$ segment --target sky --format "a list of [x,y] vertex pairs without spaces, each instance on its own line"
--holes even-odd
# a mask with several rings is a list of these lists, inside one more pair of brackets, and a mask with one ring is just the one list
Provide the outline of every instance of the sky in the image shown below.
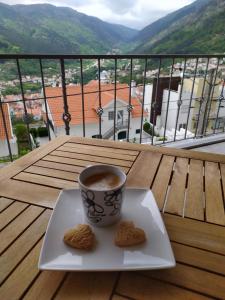
[[23,4],[46,3],[52,4],[58,6],[67,6],[85,14],[97,17],[107,22],[121,24],[133,28],[137,29],[141,29],[147,25],[164,16],[171,12],[191,3],[195,0],[61,0],[63,1],[57,0],[0,0],[0,2],[3,2],[7,4]]

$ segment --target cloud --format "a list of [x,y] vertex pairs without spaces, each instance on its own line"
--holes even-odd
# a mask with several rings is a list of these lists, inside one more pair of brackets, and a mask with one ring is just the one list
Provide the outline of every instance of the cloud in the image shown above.
[[74,9],[89,15],[97,17],[103,20],[111,23],[115,23],[125,25],[134,28],[140,29],[146,26],[169,13],[195,1],[193,0],[156,0],[89,0],[62,0],[64,1],[56,0],[0,0],[1,1],[7,4],[16,4],[20,3],[23,4],[46,3],[52,4],[58,6],[68,6]]

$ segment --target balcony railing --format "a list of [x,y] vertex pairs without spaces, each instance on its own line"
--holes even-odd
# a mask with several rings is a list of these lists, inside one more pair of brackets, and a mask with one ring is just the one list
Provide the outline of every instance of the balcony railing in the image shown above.
[[[84,137],[107,138],[114,140],[124,140],[129,142],[148,143],[158,145],[189,139],[196,139],[224,132],[225,116],[224,104],[225,100],[225,55],[24,55],[20,54],[12,55],[6,55],[0,54],[0,89],[1,93],[0,108],[0,147],[7,147],[11,162],[17,153],[13,150],[12,139],[16,143],[15,133],[17,113],[20,109],[20,115],[26,127],[27,135],[27,142],[31,151],[35,146],[31,132],[31,128],[37,126],[30,120],[30,116],[35,109],[35,102],[41,107],[44,125],[47,129],[49,140],[61,134],[72,135],[80,135]],[[29,83],[39,85],[39,94],[28,91]],[[9,98],[10,88],[15,92],[15,88],[19,89],[17,96]],[[0,148],[0,156],[6,156]]]

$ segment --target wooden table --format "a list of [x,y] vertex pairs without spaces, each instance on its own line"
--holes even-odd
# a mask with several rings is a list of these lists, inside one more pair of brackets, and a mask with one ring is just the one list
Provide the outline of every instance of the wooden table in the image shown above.
[[[0,300],[10,300],[22,298],[27,299],[90,299],[94,300],[109,299],[117,300],[134,299],[188,299],[225,298],[225,226],[224,203],[225,181],[225,156],[188,151],[92,139],[87,139],[64,136],[59,138],[23,157],[0,171],[0,250],[1,254],[0,263],[0,280],[2,284],[0,292]],[[80,171],[86,166],[95,163],[113,164],[122,168],[128,175],[127,186],[151,188],[155,195],[159,207],[162,212],[178,265],[172,269],[154,271],[130,272],[75,272],[71,273],[46,271],[42,272],[38,270],[37,263],[43,238],[49,218],[60,190],[77,186],[77,177]]]

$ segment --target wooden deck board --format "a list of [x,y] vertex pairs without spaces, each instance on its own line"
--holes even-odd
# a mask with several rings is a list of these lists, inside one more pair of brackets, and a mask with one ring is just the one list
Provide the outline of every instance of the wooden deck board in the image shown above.
[[73,298],[77,298],[81,300],[93,300],[110,299],[111,294],[117,277],[117,272],[96,272],[98,273],[92,272],[72,272],[68,276],[58,292],[55,298],[57,300],[61,300],[59,299],[65,300]]
[[150,271],[145,271],[142,273],[153,278],[177,285],[191,290],[197,292],[199,292],[211,297],[223,298],[225,294],[225,277],[220,275],[219,275],[189,266],[177,263],[176,267],[171,269],[158,270]]
[[0,291],[0,299],[9,300],[15,299],[19,299],[23,294],[39,272],[37,265],[42,242],[42,239],[32,250],[9,277],[5,282],[1,288]]
[[97,157],[103,157],[119,159],[123,160],[134,161],[136,157],[136,155],[131,155],[128,153],[124,153],[126,152],[125,150],[123,154],[119,153],[116,149],[112,149],[109,153],[105,147],[100,147],[88,146],[84,147],[82,144],[80,147],[76,144],[76,146],[71,147],[70,144],[64,144],[64,145],[58,148],[57,149],[57,150],[67,152],[77,153],[90,155],[94,155]]
[[14,202],[13,201],[13,200],[1,197],[0,198],[0,212],[1,212],[5,209]]
[[148,152],[146,151],[147,152],[142,152],[138,157],[128,175],[127,180],[127,186],[137,188],[145,188],[149,189],[153,181],[155,175],[157,171],[158,166],[160,162],[161,156],[160,154]]
[[188,168],[188,160],[184,158],[180,158],[178,157],[175,164],[174,173],[172,180],[171,185],[169,192],[168,197],[166,204],[165,211],[170,213],[175,214],[182,216],[183,214],[184,203],[185,197],[185,192],[186,180]]
[[168,300],[175,299],[207,299],[207,298],[191,291],[185,290],[181,288],[155,279],[138,274],[139,273],[123,272],[117,287],[116,292],[125,296],[131,297],[131,299],[139,299],[146,300],[153,299],[158,300],[159,298]]
[[205,164],[205,178],[206,200],[206,217],[207,221],[211,222],[216,224],[225,225],[225,216],[222,192],[220,178],[220,172],[219,167],[217,163],[207,162]]
[[21,181],[33,183],[40,185],[48,186],[56,188],[61,189],[65,188],[66,189],[74,188],[78,186],[78,183],[74,181],[74,182],[61,179],[52,177],[37,175],[39,174],[32,174],[24,172],[22,172],[20,173],[13,178],[20,181]]
[[17,202],[14,203],[3,211],[0,215],[0,230],[13,220],[14,218],[28,206],[28,204],[21,203]]
[[168,186],[173,168],[174,160],[175,158],[172,156],[163,156],[162,160],[153,185],[152,190],[158,205],[159,209],[162,210],[163,208],[166,195]]
[[13,269],[27,254],[34,245],[43,235],[45,231],[51,214],[51,210],[46,210],[38,219],[34,221],[34,223],[30,225],[30,227],[26,229],[24,233],[9,247],[6,252],[3,253],[0,258],[0,266],[1,264],[0,273],[0,283],[8,276]]
[[1,230],[0,237],[1,242],[0,245],[0,253],[18,237],[35,219],[42,213],[44,209],[39,207],[30,206],[22,213],[2,231]]
[[204,220],[204,207],[203,180],[203,162],[198,160],[193,160],[193,158],[190,162],[189,176],[187,192],[187,196],[185,205],[184,216],[201,220]]

